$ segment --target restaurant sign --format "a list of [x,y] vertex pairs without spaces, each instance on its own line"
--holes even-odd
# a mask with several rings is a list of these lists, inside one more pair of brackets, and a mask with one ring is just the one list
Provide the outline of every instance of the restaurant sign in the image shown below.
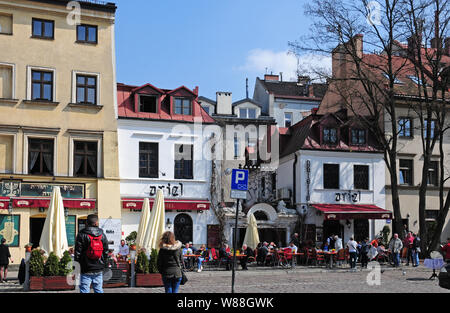
[[0,196],[7,197],[50,197],[54,186],[60,187],[62,198],[71,198],[80,199],[84,198],[84,191],[85,187],[84,184],[69,184],[47,183],[31,183],[18,181],[4,180],[0,186]]
[[10,247],[19,247],[19,237],[20,219],[20,215],[0,215],[0,239],[4,239],[7,241],[4,243]]

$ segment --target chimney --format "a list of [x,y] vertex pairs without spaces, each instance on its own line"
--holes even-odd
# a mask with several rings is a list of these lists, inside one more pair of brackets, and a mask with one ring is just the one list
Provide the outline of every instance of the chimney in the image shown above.
[[193,93],[197,95],[198,97],[199,93],[199,88],[200,87],[196,86],[193,91]]
[[267,81],[279,81],[279,76],[277,75],[269,74],[265,74],[264,76],[264,80]]
[[360,59],[362,59],[363,55],[363,35],[361,34],[357,34],[351,39],[354,40],[354,46],[356,50],[356,56]]
[[232,115],[232,93],[230,92],[217,92],[216,95],[216,103],[217,101],[216,113],[220,115]]
[[298,85],[309,85],[309,84],[311,80],[309,76],[303,76],[299,75],[298,78],[298,82],[297,80]]

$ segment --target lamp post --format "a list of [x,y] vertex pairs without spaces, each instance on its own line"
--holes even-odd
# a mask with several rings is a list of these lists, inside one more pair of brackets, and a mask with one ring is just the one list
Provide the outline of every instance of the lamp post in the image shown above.
[[131,273],[130,274],[130,283],[131,287],[135,287],[136,286],[135,275],[135,266],[136,250],[131,250],[130,253],[131,264],[130,269]]
[[166,223],[166,229],[171,230],[173,224],[172,223],[170,219],[171,218],[167,218]]

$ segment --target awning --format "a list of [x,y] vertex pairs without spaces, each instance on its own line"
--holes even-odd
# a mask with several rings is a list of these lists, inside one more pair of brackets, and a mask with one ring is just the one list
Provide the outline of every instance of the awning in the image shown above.
[[392,219],[392,212],[381,208],[374,205],[364,205],[342,204],[312,204],[313,207],[325,214],[325,220],[332,220],[355,219]]
[[0,197],[0,210],[7,210],[9,206],[9,198],[4,197]]
[[[165,199],[165,207],[166,211],[171,210],[184,210],[191,211],[210,210],[210,204],[209,200],[203,200],[191,199],[187,200],[171,199]],[[138,210],[142,209],[144,199],[142,198],[138,199],[122,198],[122,209]],[[150,199],[150,207],[152,210],[154,199]]]
[[[41,208],[39,207],[49,208],[50,198],[13,198],[13,207],[18,208]],[[96,205],[96,199],[69,199],[65,198],[67,199],[63,199],[64,207],[71,209],[95,209]]]

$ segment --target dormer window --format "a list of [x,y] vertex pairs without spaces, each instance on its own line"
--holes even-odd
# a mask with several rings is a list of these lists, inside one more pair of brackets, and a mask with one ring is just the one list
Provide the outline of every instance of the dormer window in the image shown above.
[[239,109],[239,117],[242,118],[255,119],[256,117],[256,110],[251,108],[243,108]]
[[367,143],[366,136],[366,130],[364,129],[352,129],[351,132],[351,145],[364,145]]
[[333,145],[337,144],[337,128],[335,128],[325,127],[323,130],[323,144],[326,144]]
[[139,95],[139,112],[152,113],[158,113],[158,98],[157,96],[147,95]]
[[175,114],[188,115],[192,115],[192,104],[191,99],[185,98],[175,98],[174,101],[174,112]]

